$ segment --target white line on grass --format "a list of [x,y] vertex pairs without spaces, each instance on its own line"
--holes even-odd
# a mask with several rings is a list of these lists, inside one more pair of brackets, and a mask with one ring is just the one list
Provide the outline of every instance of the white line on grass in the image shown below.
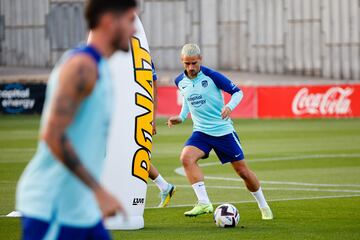
[[[310,159],[317,158],[315,159],[330,158],[347,158],[360,157],[360,153],[356,153],[352,154],[319,154],[313,155],[293,156],[289,156],[275,157],[261,158],[251,159],[246,161],[250,163],[257,162],[263,162],[280,161],[284,161],[301,160]],[[207,167],[205,166],[221,165],[221,161],[216,161],[218,162],[201,163],[198,165],[202,166]]]
[[23,159],[20,159],[16,160],[0,160],[0,164],[19,163],[26,163],[30,161],[30,159],[25,159],[27,160]]
[[[357,153],[353,154],[324,154],[310,155],[298,156],[278,157],[274,157],[254,159],[249,161],[250,162],[285,161],[318,158],[316,159],[325,158],[347,158],[360,157],[360,154]],[[310,183],[300,182],[278,181],[261,181],[261,183],[279,185],[288,185],[305,186],[328,187],[360,187],[360,184],[326,184]],[[228,181],[242,181],[242,179],[240,178],[214,177],[216,176],[205,176],[205,179],[219,180]],[[186,176],[185,172],[183,167],[179,167],[175,169],[175,173],[182,176]],[[204,167],[216,165],[220,165],[220,162],[211,162],[209,163],[200,163],[199,166]]]
[[[324,187],[360,187],[360,184],[331,184],[311,183],[299,182],[279,181],[269,181],[261,180],[260,182],[263,184],[283,185],[287,185],[304,186]],[[206,179],[216,180],[231,181],[243,181],[240,177],[238,178],[231,178],[221,177],[205,176]]]
[[[34,153],[36,150],[36,148],[11,148],[7,149],[0,149],[0,153],[2,154],[17,153]],[[11,159],[13,160],[7,159],[3,159],[5,160],[0,160],[0,164],[17,163],[24,163],[29,161],[31,159],[16,159],[18,160]]]
[[[287,201],[306,200],[326,199],[345,198],[360,197],[360,193],[359,195],[351,195],[325,196],[309,197],[289,198],[276,199],[266,200],[269,202],[278,202]],[[194,204],[181,204],[177,205],[171,205],[166,208],[174,208],[187,207],[194,206]],[[246,200],[242,201],[232,201],[230,202],[234,204],[245,203],[252,203],[256,201],[254,200]],[[216,205],[225,203],[227,202],[214,202],[211,204],[215,204]],[[144,209],[156,209],[159,207],[154,207],[147,207]]]
[[[281,161],[285,161],[305,159],[318,158],[337,158],[341,157],[345,158],[354,157],[360,157],[360,154],[321,154],[319,155],[312,155],[296,156],[280,157],[262,158],[251,160],[251,162]],[[354,184],[321,184],[311,183],[293,182],[271,181],[263,181],[261,183],[290,185],[309,186],[332,187],[360,187],[360,185]],[[289,201],[300,200],[325,199],[340,198],[360,197],[360,193],[359,195],[348,195],[326,196],[303,197],[297,198],[293,198],[271,199],[267,201],[271,202]],[[352,192],[356,193],[360,191],[356,190],[350,190],[328,189],[304,188],[265,188],[268,190],[280,190],[303,191],[311,191],[334,192]],[[205,176],[205,178],[210,179],[232,181],[243,181],[239,178],[233,178],[217,177]],[[217,188],[240,189],[246,189],[242,187],[220,186],[207,186],[207,188]],[[182,176],[186,176],[183,167],[175,168],[175,173]],[[209,163],[198,164],[203,167],[221,164],[218,162],[213,162]],[[193,204],[184,204],[180,205],[176,205],[170,206],[167,208],[173,208],[182,207],[193,206]],[[245,203],[256,202],[253,200],[248,200],[244,201],[237,201],[231,203]],[[187,185],[176,185],[179,187],[190,187]],[[146,209],[153,209],[158,207],[146,207]],[[221,204],[224,202],[215,202],[212,204]],[[8,217],[5,215],[0,215],[0,217]]]
[[[331,189],[311,188],[298,188],[270,187],[266,187],[265,191],[269,190],[276,191],[301,191],[320,192],[332,192],[337,193],[335,192],[355,193],[360,193],[360,190],[337,189]],[[208,189],[234,189],[245,190],[248,188],[237,186],[217,186],[209,185],[205,187]],[[192,186],[190,185],[176,185],[176,187],[185,188],[192,188]],[[149,185],[149,187],[154,187],[157,185]]]
[[[345,198],[360,197],[360,193],[359,195],[347,195],[331,196],[327,196],[309,197],[291,198],[273,199],[267,201],[269,202],[280,202],[287,201],[306,200],[325,199]],[[166,208],[172,208],[189,207],[194,205],[192,204],[180,204],[176,205],[171,205]],[[231,201],[232,204],[248,203],[252,203],[256,201],[254,200],[245,200],[243,201]],[[151,207],[147,207],[144,209],[162,209],[155,206]],[[224,202],[214,202],[211,204],[215,204],[216,205],[226,203]],[[9,217],[5,215],[4,215],[0,215],[0,218]]]
[[35,152],[36,148],[4,148],[6,149],[1,149],[0,152]]
[[[360,197],[360,194],[356,194],[358,195],[349,195],[327,196],[307,197],[291,198],[271,199],[267,201],[269,202],[280,202],[287,201],[306,200],[326,199],[346,198],[359,197]],[[171,205],[166,208],[174,208],[189,207],[195,205],[193,204],[180,204],[176,205]],[[243,201],[231,201],[232,204],[249,203],[253,203],[256,201],[254,200],[245,200]],[[145,209],[162,209],[155,206],[151,207],[145,207]],[[216,205],[225,203],[227,202],[214,202],[211,204],[215,204]],[[6,215],[0,215],[0,218],[9,217]]]

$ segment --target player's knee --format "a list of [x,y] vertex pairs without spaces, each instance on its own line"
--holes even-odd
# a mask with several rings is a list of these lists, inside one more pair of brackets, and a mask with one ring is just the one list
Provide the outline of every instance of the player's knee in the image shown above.
[[240,177],[244,179],[248,179],[250,174],[250,172],[248,168],[244,167],[239,167],[235,168],[235,170]]
[[189,155],[185,154],[183,155],[181,155],[180,160],[183,166],[186,167],[190,166],[190,165],[194,164],[195,161],[193,157]]

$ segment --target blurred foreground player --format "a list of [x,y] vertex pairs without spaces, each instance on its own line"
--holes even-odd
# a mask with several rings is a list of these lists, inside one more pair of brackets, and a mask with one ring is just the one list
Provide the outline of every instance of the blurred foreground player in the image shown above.
[[[244,154],[241,145],[230,118],[230,114],[241,101],[243,97],[242,91],[227,78],[218,72],[201,65],[202,58],[199,47],[195,44],[187,44],[182,48],[181,57],[185,71],[176,78],[175,82],[183,98],[183,104],[181,112],[179,116],[169,118],[168,123],[169,127],[184,122],[190,111],[193,122],[193,132],[191,136],[185,144],[180,157],[188,179],[192,186],[198,199],[197,203],[191,211],[184,212],[185,216],[195,216],[213,212],[213,207],[208,197],[204,182],[204,176],[197,162],[201,159],[207,158],[211,150],[214,150],[222,164],[231,163],[235,171],[244,181],[247,188],[256,199],[262,215],[262,219],[267,220],[273,219],[273,215],[271,210],[265,199],[259,182],[255,174],[248,167],[244,159]],[[225,105],[221,90],[232,95],[230,102]]]
[[99,180],[102,170],[112,105],[111,80],[106,59],[110,57],[116,50],[129,51],[129,38],[135,33],[135,22],[136,0],[87,0],[85,6],[85,15],[89,29],[92,31],[92,38],[88,45],[67,52],[56,66],[51,75],[48,84],[40,131],[40,141],[35,155],[22,175],[17,188],[17,196],[16,207],[22,214],[23,240],[54,239],[75,239],[79,240],[96,239],[110,239],[109,233],[105,229],[103,225],[103,218],[124,211],[120,203],[100,185]]

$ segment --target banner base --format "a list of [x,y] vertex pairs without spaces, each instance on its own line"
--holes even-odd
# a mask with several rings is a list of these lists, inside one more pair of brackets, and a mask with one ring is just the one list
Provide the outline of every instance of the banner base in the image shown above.
[[108,230],[138,230],[144,228],[144,218],[141,216],[129,216],[125,219],[123,215],[116,215],[115,217],[111,217],[105,220],[105,225]]
[[21,213],[17,211],[12,211],[12,212],[6,215],[6,217],[14,217],[15,218],[22,217]]

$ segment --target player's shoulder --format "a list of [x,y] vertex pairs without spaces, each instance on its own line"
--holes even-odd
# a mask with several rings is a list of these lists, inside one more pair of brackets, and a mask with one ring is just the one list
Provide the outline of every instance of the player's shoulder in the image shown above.
[[206,76],[207,76],[216,81],[217,80],[222,80],[225,76],[219,72],[209,67],[203,66],[202,64],[201,68],[201,72]]
[[84,45],[70,50],[67,54],[67,56],[65,62],[64,61],[65,68],[74,70],[85,69],[91,73],[95,73],[97,77],[97,72],[98,66],[102,58],[101,54],[93,47],[89,45]]
[[62,63],[59,74],[59,81],[68,86],[73,86],[80,83],[86,85],[86,95],[90,93],[95,86],[96,83],[99,78],[98,62],[101,60],[101,56],[96,54],[91,53],[91,51],[79,49],[74,49],[69,52],[68,58],[67,56],[66,60]]
[[85,67],[89,69],[96,69],[97,65],[97,64],[94,60],[94,59],[89,56],[85,54],[78,54],[76,55],[70,56],[64,63],[65,67],[68,68],[75,69]]
[[93,63],[97,64],[101,61],[102,57],[100,53],[93,47],[89,45],[85,45],[78,47],[71,50],[70,53],[70,58],[77,58],[82,59],[85,61],[93,62]]
[[217,73],[217,71],[209,67],[202,65],[201,64],[201,69],[202,73],[208,76],[213,74],[216,73]]
[[227,84],[232,81],[226,77],[226,76],[219,72],[211,68],[205,66],[201,66],[201,70],[203,74],[213,80],[216,85],[219,86],[223,84]]
[[174,81],[177,87],[178,85],[179,87],[179,83],[184,79],[184,72],[183,72],[177,76]]
[[93,80],[97,81],[98,75],[97,64],[91,56],[84,54],[75,54],[77,55],[70,56],[63,64],[60,71],[60,75],[65,75],[69,77],[73,76],[74,77],[79,77],[82,75],[91,76],[86,79]]
[[77,70],[75,69],[85,68],[89,70],[96,71],[98,65],[102,58],[101,56],[93,47],[89,46],[83,46],[69,50],[66,54],[65,59],[63,62],[64,67],[67,69],[72,69]]
[[218,88],[223,90],[231,94],[240,90],[230,79],[221,73],[215,70],[208,67],[202,66],[201,65],[201,70],[203,74],[211,79]]

